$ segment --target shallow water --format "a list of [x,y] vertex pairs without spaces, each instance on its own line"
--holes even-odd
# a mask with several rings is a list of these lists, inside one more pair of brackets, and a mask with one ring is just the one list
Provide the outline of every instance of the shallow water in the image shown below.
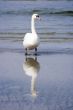
[[29,55],[25,56],[24,52],[24,48],[22,46],[22,42],[8,42],[3,40],[2,42],[1,40],[2,45],[0,45],[0,110],[9,110],[7,109],[14,110],[21,110],[19,109],[26,110],[24,109],[28,110],[32,109],[33,110],[57,110],[73,110],[73,66],[73,44],[72,42],[68,43],[51,43],[41,42],[41,44],[38,49],[37,56],[34,55],[34,51],[30,52]]
[[[0,3],[0,110],[38,110],[73,110],[73,1],[71,0],[60,0],[43,0],[43,2],[40,0],[33,0],[27,1],[23,0],[21,1],[17,1],[1,0]],[[31,16],[33,12],[39,13],[42,21],[36,22],[36,29],[40,38],[41,42],[39,47],[38,48],[37,56],[34,55],[34,50],[29,52],[27,56],[25,56],[25,51],[22,45],[22,41],[25,33],[30,31],[30,26]]]

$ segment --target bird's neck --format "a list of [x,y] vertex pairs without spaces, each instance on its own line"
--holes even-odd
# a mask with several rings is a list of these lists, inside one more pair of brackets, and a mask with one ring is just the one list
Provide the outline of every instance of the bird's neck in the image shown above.
[[35,25],[34,19],[32,17],[31,22],[31,30],[33,34],[36,34]]

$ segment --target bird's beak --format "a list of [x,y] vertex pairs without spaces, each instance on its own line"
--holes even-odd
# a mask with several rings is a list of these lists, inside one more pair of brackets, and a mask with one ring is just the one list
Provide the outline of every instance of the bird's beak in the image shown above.
[[38,20],[42,20],[41,19],[38,15],[37,18]]
[[41,20],[41,18],[39,17],[36,19]]
[[40,16],[38,19],[41,20]]

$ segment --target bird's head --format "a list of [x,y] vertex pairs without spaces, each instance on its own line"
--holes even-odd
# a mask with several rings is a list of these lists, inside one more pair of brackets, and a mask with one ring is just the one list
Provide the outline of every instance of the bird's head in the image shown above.
[[38,14],[33,14],[32,17],[34,19],[36,19],[40,20],[40,18]]

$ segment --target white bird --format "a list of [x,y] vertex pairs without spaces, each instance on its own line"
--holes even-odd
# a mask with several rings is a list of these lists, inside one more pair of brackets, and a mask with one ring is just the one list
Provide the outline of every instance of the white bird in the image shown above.
[[40,20],[40,18],[38,14],[33,14],[31,20],[31,33],[26,33],[24,37],[23,44],[24,47],[26,51],[26,55],[27,53],[27,49],[30,50],[35,49],[35,53],[37,50],[37,48],[40,42],[39,43],[39,38],[36,32],[35,27],[35,20],[38,19]]

